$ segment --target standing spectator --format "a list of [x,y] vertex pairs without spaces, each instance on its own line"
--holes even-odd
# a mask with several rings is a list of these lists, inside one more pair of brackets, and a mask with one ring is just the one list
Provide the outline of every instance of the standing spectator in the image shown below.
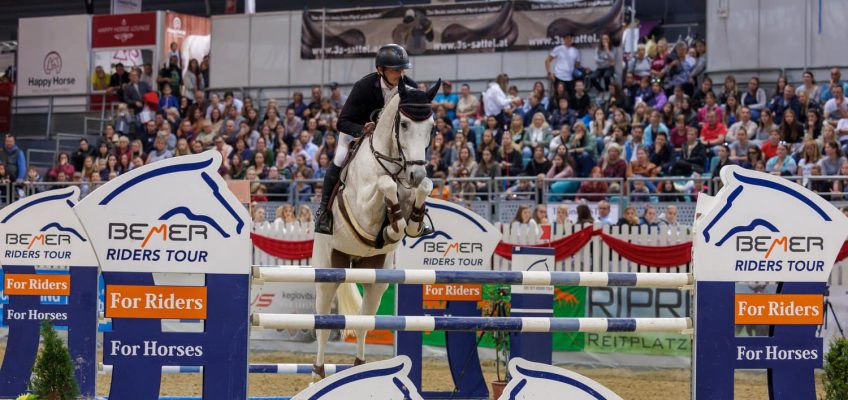
[[115,73],[112,74],[109,81],[109,86],[107,90],[107,94],[115,94],[119,98],[123,98],[123,89],[130,81],[129,75],[126,71],[124,65],[121,63],[117,63],[115,66]]
[[79,141],[79,147],[73,154],[71,158],[72,165],[73,165],[75,170],[81,171],[86,157],[93,156],[94,152],[86,138],[81,138]]
[[206,83],[201,73],[197,59],[191,59],[189,62],[188,67],[183,77],[184,96],[190,100],[193,103],[197,102],[196,92],[204,90],[206,87]]
[[147,83],[149,87],[153,88],[160,86],[155,83],[157,83],[157,79],[153,74],[152,66],[149,62],[145,62],[143,66],[142,73],[140,76],[140,81]]
[[841,87],[844,93],[848,92],[848,82],[841,79],[841,72],[838,67],[833,67],[830,71],[830,80],[827,82],[822,84],[820,88],[820,104],[824,104],[828,101],[833,97],[833,90],[837,87]]
[[140,112],[144,106],[144,95],[152,90],[145,82],[139,81],[139,76],[137,71],[132,71],[129,75],[129,82],[125,87],[123,91],[123,100],[128,106],[132,110],[136,113]]
[[167,109],[179,107],[179,102],[177,98],[173,96],[172,87],[166,84],[162,86],[162,96],[160,97],[157,111],[161,114],[165,113]]
[[651,60],[646,54],[646,48],[644,44],[638,44],[637,49],[636,56],[627,61],[626,72],[633,75],[633,76],[636,81],[640,81],[644,78],[650,78]]
[[455,93],[452,93],[452,82],[448,80],[442,81],[442,92],[436,95],[432,101],[432,106],[434,111],[438,105],[442,105],[445,109],[447,113],[447,117],[452,121],[456,118],[457,113],[456,112],[457,105],[459,98]]
[[596,51],[596,67],[591,76],[591,84],[600,92],[607,92],[611,81],[614,75],[614,69],[616,62],[616,56],[615,51],[612,47],[611,41],[608,34],[603,34]]
[[172,93],[180,93],[181,77],[181,73],[179,65],[178,56],[171,55],[169,59],[170,61],[160,70],[156,81],[160,87],[163,85],[168,85],[172,88]]
[[751,118],[755,121],[759,121],[761,112],[765,109],[767,102],[767,96],[765,92],[760,86],[759,78],[754,77],[749,80],[747,90],[741,95],[740,103],[743,107],[747,107],[751,113]]
[[575,85],[574,74],[576,69],[580,68],[581,58],[580,51],[573,46],[573,36],[569,31],[562,36],[562,44],[555,47],[545,60],[545,67],[549,78],[555,85],[560,81],[564,82],[567,93],[571,95],[575,94]]
[[4,140],[4,145],[3,150],[0,154],[0,163],[6,165],[6,170],[13,181],[23,181],[26,175],[26,169],[27,169],[25,157],[23,150],[17,147],[15,137],[10,134],[6,134]]
[[507,88],[509,78],[506,73],[501,73],[496,77],[495,81],[489,83],[488,89],[482,94],[485,117],[494,116],[497,120],[501,126],[507,125],[508,118],[504,111],[512,109],[512,106],[517,105],[520,99],[512,99],[507,96],[505,92]]
[[706,70],[707,61],[707,57],[706,52],[707,52],[706,45],[704,41],[700,39],[695,41],[695,47],[697,58],[694,66],[690,74],[691,79],[693,84],[697,84],[698,80],[704,77],[704,73]]

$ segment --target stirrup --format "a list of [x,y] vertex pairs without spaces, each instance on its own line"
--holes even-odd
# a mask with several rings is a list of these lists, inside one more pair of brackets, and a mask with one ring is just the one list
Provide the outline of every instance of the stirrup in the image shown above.
[[421,231],[421,232],[418,237],[422,237],[430,235],[434,233],[436,231],[430,226],[425,224]]

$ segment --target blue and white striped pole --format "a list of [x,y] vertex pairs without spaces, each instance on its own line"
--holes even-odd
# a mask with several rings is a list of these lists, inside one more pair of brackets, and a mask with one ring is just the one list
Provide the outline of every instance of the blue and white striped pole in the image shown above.
[[450,271],[416,270],[353,269],[333,268],[270,267],[259,266],[252,269],[255,283],[270,282],[307,283],[365,283],[428,284],[469,283],[525,285],[558,285],[599,287],[616,286],[670,288],[680,288],[692,285],[694,281],[692,274],[680,273],[625,273],[603,272],[559,272],[537,271]]
[[306,330],[323,329],[413,331],[501,331],[524,332],[591,332],[595,333],[612,332],[667,332],[690,333],[692,326],[691,318],[556,318],[534,317],[440,317],[418,316],[359,316],[296,314],[270,314],[254,313],[251,318],[253,326],[271,329],[302,329]]
[[[249,364],[249,373],[258,374],[311,374],[313,369],[312,364],[287,364]],[[162,373],[172,374],[187,373],[203,373],[203,368],[199,366],[162,366]],[[349,364],[325,364],[325,373],[331,375],[345,370],[353,366]],[[100,365],[99,374],[108,374],[112,372],[112,365]]]

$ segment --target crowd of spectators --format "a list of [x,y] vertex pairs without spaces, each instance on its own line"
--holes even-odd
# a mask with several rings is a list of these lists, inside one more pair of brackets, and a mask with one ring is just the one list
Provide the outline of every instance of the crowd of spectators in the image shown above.
[[[697,193],[705,186],[691,181],[681,186],[681,178],[715,177],[723,167],[734,164],[775,174],[803,176],[803,182],[822,192],[843,192],[843,180],[825,182],[809,178],[818,175],[848,175],[848,162],[843,154],[848,146],[848,85],[835,67],[828,78],[817,81],[812,72],[804,72],[802,82],[789,82],[783,76],[767,92],[755,76],[743,86],[730,74],[717,86],[705,72],[707,49],[704,41],[669,43],[664,39],[639,45],[635,54],[622,54],[605,34],[595,53],[596,70],[586,69],[569,35],[543,60],[549,75],[524,94],[501,73],[480,93],[473,93],[469,84],[444,81],[432,105],[435,119],[433,139],[427,153],[429,178],[452,181],[435,188],[433,195],[451,200],[474,200],[491,192],[492,178],[510,177],[498,193],[505,199],[523,199],[544,187],[551,193],[587,201],[599,201],[624,192],[637,202],[661,194],[668,200],[683,199],[686,191]],[[298,203],[312,202],[323,191],[320,181],[333,157],[338,136],[337,117],[346,98],[339,85],[313,86],[307,96],[295,90],[290,101],[258,100],[228,92],[207,91],[209,61],[191,59],[183,74],[179,58],[173,56],[157,74],[149,67],[126,69],[118,63],[114,73],[95,72],[94,82],[120,99],[97,144],[81,138],[78,149],[70,154],[60,153],[53,168],[43,171],[27,166],[13,136],[7,136],[0,157],[0,178],[7,182],[77,182],[87,189],[144,164],[212,149],[221,153],[224,161],[219,172],[227,179],[249,179],[254,201],[283,200]],[[545,182],[546,178],[618,178],[621,184],[602,180]],[[656,178],[648,181],[633,177]]]

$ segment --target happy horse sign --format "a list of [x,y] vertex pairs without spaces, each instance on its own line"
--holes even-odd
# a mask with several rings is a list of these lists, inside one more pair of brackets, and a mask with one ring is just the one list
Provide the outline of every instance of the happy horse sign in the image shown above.
[[[4,244],[0,257],[4,271],[3,290],[10,300],[3,310],[3,319],[9,328],[6,350],[0,370],[0,397],[16,397],[27,389],[39,345],[39,328],[42,320],[51,320],[54,326],[68,327],[68,345],[81,395],[88,398],[95,395],[97,312],[97,261],[88,239],[72,209],[79,197],[79,189],[75,186],[34,195],[18,201],[0,210],[0,234]],[[35,267],[68,267],[69,273],[49,273]],[[45,304],[47,296],[68,299],[58,304]]]
[[[771,400],[815,399],[814,369],[822,367],[823,343],[815,334],[822,321],[825,285],[839,250],[848,235],[848,220],[839,210],[818,195],[796,184],[775,176],[733,166],[721,169],[721,178],[724,185],[715,198],[699,195],[697,209],[700,216],[696,221],[693,259],[695,268],[697,310],[709,310],[697,313],[696,327],[694,389],[696,399],[732,400],[735,369],[768,369]],[[780,282],[777,294],[735,294],[736,282],[748,281]],[[763,337],[736,337],[735,324],[772,324],[771,336]]]
[[[112,319],[112,332],[104,333],[103,362],[114,366],[110,398],[127,399],[158,398],[162,367],[171,365],[203,367],[203,399],[242,399],[246,397],[250,257],[249,224],[248,212],[228,189],[225,182],[217,172],[221,162],[221,154],[211,151],[195,155],[174,158],[135,169],[109,182],[85,198],[75,209],[91,238],[102,268],[106,286],[105,315]],[[173,286],[157,285],[154,273],[206,273],[204,286]],[[183,319],[204,320],[204,332],[162,332],[161,319]]]

